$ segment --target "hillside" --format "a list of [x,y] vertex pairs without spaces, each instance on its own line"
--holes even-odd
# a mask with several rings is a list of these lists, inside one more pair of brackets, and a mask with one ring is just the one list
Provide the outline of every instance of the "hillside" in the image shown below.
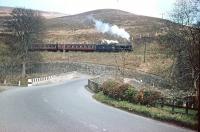
[[[41,15],[47,18],[45,24],[47,28],[46,36],[47,37],[43,40],[49,43],[50,42],[67,43],[94,43],[103,39],[113,39],[122,40],[122,38],[118,37],[108,34],[104,34],[100,33],[97,31],[95,29],[94,23],[90,20],[87,18],[92,16],[96,19],[112,25],[116,25],[120,28],[124,29],[130,34],[130,38],[133,39],[137,37],[141,34],[145,35],[149,34],[154,37],[157,33],[162,33],[166,26],[167,21],[162,19],[144,16],[141,16],[137,15],[127,12],[119,10],[111,9],[99,9],[101,10],[96,10],[83,13],[75,15],[67,15],[60,13],[52,12],[38,11],[42,14]],[[0,5],[0,30],[4,29],[3,28],[2,25],[5,20],[9,17],[9,13],[11,12],[13,8],[11,7],[1,7]]]
[[[91,43],[95,43],[103,39],[114,39],[121,40],[122,38],[107,34],[104,34],[96,31],[93,21],[92,23],[88,18],[88,16],[92,16],[97,19],[102,21],[113,25],[115,24],[121,28],[123,28],[130,34],[131,40],[136,38],[140,34],[145,35],[149,34],[154,37],[156,34],[161,33],[166,26],[165,24],[167,21],[162,19],[144,16],[141,16],[130,13],[124,11],[111,9],[102,9],[100,10],[96,10],[74,15],[59,17],[50,19],[46,19],[45,23],[47,31],[46,32],[46,37],[43,39],[48,43]],[[166,58],[167,53],[168,55],[169,50],[161,45],[157,42],[152,42],[148,43],[147,50],[147,54],[148,54],[146,58],[147,62],[143,64],[144,43],[142,42],[137,43],[133,42],[134,48],[134,54],[130,54],[130,58],[128,60],[130,64],[127,65],[128,68],[132,68],[159,75],[163,76],[167,75],[170,68],[171,68],[172,62],[171,58]],[[106,60],[101,58],[102,54],[97,54],[95,58],[89,54],[85,54],[76,56],[74,61],[81,61],[95,63],[105,64],[112,65],[116,65],[114,60],[115,54],[107,54],[102,58],[107,58]],[[64,61],[62,56],[56,54],[48,56],[44,52],[44,60],[49,61]],[[4,9],[4,14],[9,11],[10,8],[0,8],[0,10]],[[3,16],[8,18],[8,14]],[[82,59],[81,56],[86,56]],[[56,57],[51,57],[55,55]]]
[[46,24],[48,31],[48,35],[47,37],[49,41],[56,41],[74,43],[81,43],[85,42],[86,43],[94,42],[104,39],[102,38],[113,39],[121,39],[114,36],[100,33],[95,30],[94,23],[87,18],[93,16],[96,19],[112,25],[116,25],[120,27],[120,28],[124,28],[130,35],[132,39],[136,37],[140,34],[148,34],[154,35],[157,33],[163,32],[163,30],[167,21],[162,19],[144,16],[141,16],[137,15],[127,12],[119,10],[111,9],[102,9],[100,10],[96,10],[83,13],[75,15],[61,17],[50,19],[47,20]]

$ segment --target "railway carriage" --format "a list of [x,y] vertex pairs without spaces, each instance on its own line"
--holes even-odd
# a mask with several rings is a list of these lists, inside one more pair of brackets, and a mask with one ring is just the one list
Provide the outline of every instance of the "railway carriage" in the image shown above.
[[91,44],[58,44],[58,50],[63,51],[63,50],[68,51],[95,51],[95,45]]
[[95,51],[100,52],[113,52],[128,51],[132,51],[132,45],[128,43],[129,44],[120,44],[112,43],[110,44],[32,44],[29,50],[32,51],[82,51],[91,52]]

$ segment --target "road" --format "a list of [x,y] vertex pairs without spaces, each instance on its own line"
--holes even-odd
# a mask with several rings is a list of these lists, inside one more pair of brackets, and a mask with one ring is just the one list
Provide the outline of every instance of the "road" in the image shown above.
[[82,75],[78,78],[71,79],[60,83],[40,86],[35,86],[27,88],[17,88],[5,91],[0,94],[0,132],[162,132],[188,132],[192,130],[179,127],[169,124],[147,118],[126,112],[106,105],[102,104],[98,102],[92,98],[92,94],[83,87],[87,84],[88,76]]

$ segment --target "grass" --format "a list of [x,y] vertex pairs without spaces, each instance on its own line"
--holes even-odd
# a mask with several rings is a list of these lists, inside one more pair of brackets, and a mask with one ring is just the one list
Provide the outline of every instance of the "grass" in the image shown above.
[[170,108],[162,108],[164,109],[153,107],[149,107],[142,105],[130,103],[127,101],[121,101],[115,100],[103,94],[103,92],[96,93],[93,97],[97,100],[101,102],[115,107],[118,108],[131,112],[155,119],[157,119],[163,121],[175,123],[175,124],[190,128],[195,129],[197,128],[197,118],[195,112],[192,112],[194,113],[188,115],[179,113],[174,113],[174,114],[168,109]]
[[[67,52],[64,54],[61,52],[41,52],[42,60],[44,60],[50,62],[60,61],[79,62],[84,62],[98,64],[117,66],[119,66],[123,67],[123,55],[125,58],[125,68],[126,68],[143,71],[149,73],[154,74],[165,77],[169,74],[168,72],[173,62],[170,56],[167,56],[166,50],[162,50],[162,48],[159,44],[151,43],[153,44],[148,44],[147,48],[146,61],[144,64],[143,59],[143,55],[144,51],[143,46],[138,46],[133,52],[129,52],[125,54],[118,52],[120,53],[116,53],[110,52],[112,53],[88,52]],[[34,55],[38,53],[34,53],[33,52],[33,57]]]
[[[16,75],[12,75],[14,76],[7,75],[6,78],[2,79],[4,80],[1,79],[0,85],[1,85],[5,86],[3,85],[8,86],[18,86],[20,80],[20,86],[27,86],[28,82],[27,83],[28,77],[23,77]],[[4,84],[4,82],[6,79],[6,84]]]
[[[175,108],[174,110],[174,114],[175,113],[185,114],[185,109],[183,108]],[[196,110],[188,110],[188,114],[195,117],[196,116],[197,112]],[[166,106],[165,106],[161,109],[171,112],[172,111],[172,107]]]
[[49,76],[49,74],[39,73],[33,73],[31,74],[27,74],[26,77],[22,77],[22,76],[18,74],[19,75],[14,75],[10,76],[12,75],[7,75],[6,78],[3,78],[5,79],[3,80],[1,80],[0,84],[0,86],[1,85],[5,85],[3,84],[1,84],[2,83],[4,82],[2,81],[6,80],[6,85],[18,86],[19,80],[21,82],[21,86],[27,86],[28,84],[28,79],[31,78],[35,78]]

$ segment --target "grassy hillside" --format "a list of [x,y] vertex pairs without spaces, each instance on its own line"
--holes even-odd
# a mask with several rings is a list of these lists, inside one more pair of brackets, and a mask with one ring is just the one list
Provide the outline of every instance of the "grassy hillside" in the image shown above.
[[[120,40],[121,38],[107,34],[100,33],[95,30],[94,23],[89,20],[87,16],[92,16],[97,19],[102,21],[113,25],[115,24],[121,28],[124,28],[131,36],[132,40],[138,37],[139,34],[145,35],[149,34],[154,37],[158,34],[163,32],[166,27],[166,20],[151,17],[143,16],[136,15],[131,13],[119,10],[109,9],[101,9],[87,12],[75,15],[59,17],[50,19],[46,19],[45,24],[47,31],[44,39],[47,43],[51,42],[66,43],[95,43],[103,39],[115,39]],[[128,68],[132,68],[155,74],[165,76],[171,67],[172,62],[171,58],[167,54],[169,49],[155,41],[153,41],[147,45],[147,58],[146,63],[143,63],[144,43],[140,42],[135,43],[135,41],[133,42],[134,48],[134,52],[129,53],[126,61],[129,63],[125,66]],[[122,55],[118,54],[112,54],[106,53],[107,54],[91,53],[69,53],[65,56],[71,56],[72,61],[81,61],[95,63],[111,65],[117,65],[115,59],[116,56],[118,58]],[[62,53],[42,53],[43,59],[41,60],[52,61],[66,61],[67,58],[63,59]],[[12,8],[4,7],[0,7],[0,19],[4,20],[8,18]],[[122,65],[119,58],[118,60],[117,64]],[[1,22],[0,26],[2,26]]]
[[[152,44],[148,44],[147,49],[146,57],[146,61],[144,64],[143,59],[143,45],[142,47],[138,47],[135,51],[127,53],[113,53],[89,52],[67,52],[64,54],[61,52],[42,52],[41,55],[43,59],[43,61],[52,62],[61,61],[80,62],[84,62],[91,63],[108,65],[124,67],[123,58],[124,56],[125,58],[125,68],[134,69],[142,71],[149,73],[158,75],[163,77],[167,77],[172,67],[171,67],[173,62],[171,57],[167,55],[168,50],[164,50],[158,45],[160,44],[150,43]],[[157,50],[159,51],[155,51],[155,49]]]
[[162,33],[164,28],[167,26],[165,25],[167,21],[162,19],[144,16],[141,16],[130,13],[124,11],[111,9],[102,9],[100,10],[96,10],[83,13],[75,15],[56,18],[51,19],[47,20],[46,24],[48,31],[47,38],[50,41],[66,42],[73,43],[77,42],[81,43],[86,42],[86,43],[95,42],[100,40],[104,38],[111,39],[121,39],[107,34],[103,34],[96,31],[94,27],[94,23],[89,20],[87,16],[92,16],[97,19],[110,24],[119,26],[120,28],[124,28],[131,36],[131,38],[135,38],[140,34],[147,35],[148,33],[153,36],[159,33]]
[[[160,33],[163,33],[164,29],[166,29],[166,23],[167,21],[162,19],[144,16],[141,16],[137,15],[127,12],[119,10],[111,9],[102,9],[100,10],[96,10],[83,13],[75,15],[64,16],[62,14],[53,12],[48,12],[40,11],[40,12],[43,16],[47,18],[52,18],[50,19],[46,19],[45,24],[47,30],[46,33],[46,37],[43,39],[47,42],[70,43],[94,43],[103,39],[112,39],[121,40],[123,39],[112,35],[99,33],[95,30],[94,23],[87,18],[90,16],[92,16],[97,19],[110,24],[119,26],[120,28],[124,28],[130,35],[133,40],[141,34],[144,35],[150,34],[151,36],[155,36]],[[2,30],[3,26],[2,25],[4,20],[5,20],[9,17],[9,13],[11,12],[13,8],[7,7],[0,7],[0,29]],[[63,16],[62,18],[58,16]]]

